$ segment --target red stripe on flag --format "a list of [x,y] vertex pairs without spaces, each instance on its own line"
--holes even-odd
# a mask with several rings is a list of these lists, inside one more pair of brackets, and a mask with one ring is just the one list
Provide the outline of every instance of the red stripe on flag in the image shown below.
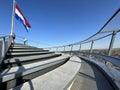
[[24,19],[24,24],[29,28],[31,28],[30,24],[28,22],[20,10],[17,4],[16,3],[16,8],[20,13],[22,15]]

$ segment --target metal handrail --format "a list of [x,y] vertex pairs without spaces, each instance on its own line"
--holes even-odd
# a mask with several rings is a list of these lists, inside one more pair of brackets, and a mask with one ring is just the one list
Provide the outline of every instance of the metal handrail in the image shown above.
[[[110,26],[110,28],[112,23],[113,25],[116,21],[114,23],[114,20],[118,20],[120,21],[118,17],[120,17],[120,7],[113,15],[103,26],[98,32],[86,39],[78,42],[73,43],[66,45],[51,47],[44,48],[44,49],[48,49],[50,50],[54,49],[58,51],[60,52],[66,52],[72,53],[73,49],[74,46],[76,45],[80,45],[78,51],[81,51],[82,44],[83,45],[87,43],[91,43],[89,53],[83,53],[85,54],[89,54],[90,57],[90,55],[99,56],[99,57],[104,59],[109,62],[110,62],[119,67],[120,67],[120,61],[119,61],[120,59],[116,59],[112,57],[111,58],[111,54],[113,47],[113,46],[115,39],[116,34],[120,32],[120,25],[118,26],[116,27],[118,28],[113,27],[108,29],[109,28],[106,28]],[[107,54],[108,56],[99,55],[94,53],[94,54],[92,53],[94,44],[95,41],[108,37],[108,36],[110,37],[111,35],[111,40],[109,45]],[[66,47],[71,47],[71,48],[70,50],[66,50]],[[65,50],[61,50],[59,51],[59,49],[57,48],[62,48]],[[118,64],[119,62],[119,66]]]
[[[52,48],[65,47],[65,46],[73,46],[73,45],[84,44],[84,43],[88,43],[92,41],[95,41],[109,36],[113,34],[113,32],[116,32],[116,33],[120,32],[120,28],[117,29],[115,30],[114,29],[108,30],[107,31],[104,31],[104,29],[107,25],[109,25],[109,23],[111,23],[112,20],[114,20],[114,18],[116,18],[116,16],[120,14],[120,8],[113,14],[110,19],[103,25],[103,27],[96,33],[95,34],[84,40],[78,42],[72,43],[68,45],[63,45],[63,46],[55,46],[55,47],[52,47]],[[90,39],[99,34],[103,34],[103,33],[105,34],[106,33],[106,35],[99,37],[95,39]],[[51,48],[51,47],[47,47],[47,48]]]
[[118,67],[120,67],[120,58],[117,58],[110,56],[100,54],[87,52],[81,52],[79,53],[90,55],[101,58],[105,61],[111,62],[112,64]]
[[8,35],[2,35],[4,36],[0,36],[0,38],[5,38],[10,36]]
[[[2,42],[1,46],[2,48],[1,52],[0,65],[2,62],[2,60],[4,60],[6,54],[10,46],[13,41],[13,37],[9,35],[3,35],[5,36],[0,36],[0,39],[2,39],[1,44]],[[7,43],[6,42],[6,38],[8,38]]]

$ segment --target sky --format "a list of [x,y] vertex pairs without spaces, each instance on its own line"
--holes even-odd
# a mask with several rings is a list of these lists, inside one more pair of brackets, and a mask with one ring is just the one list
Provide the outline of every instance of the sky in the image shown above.
[[[32,43],[37,45],[39,45],[35,43],[38,42],[41,47],[56,46],[60,45],[64,45],[80,41],[84,40],[99,31],[100,29],[112,15],[116,12],[119,7],[120,9],[120,0],[16,0],[17,3],[20,9],[30,24],[31,26],[31,28],[29,32],[26,32],[25,28],[24,27],[20,22],[15,19],[15,26],[14,31],[17,36],[26,37],[29,41],[30,39]],[[1,34],[9,35],[10,34],[12,15],[12,7],[13,1],[11,0],[0,0],[0,34]],[[32,42],[32,41],[36,41],[34,42]]]

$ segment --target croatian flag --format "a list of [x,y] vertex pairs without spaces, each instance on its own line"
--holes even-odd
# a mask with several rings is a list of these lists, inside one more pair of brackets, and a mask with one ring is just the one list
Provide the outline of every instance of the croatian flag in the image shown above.
[[22,23],[25,27],[28,33],[29,28],[31,28],[30,24],[28,22],[24,16],[23,15],[18,6],[19,5],[16,5],[15,10],[15,15],[16,19],[22,22]]

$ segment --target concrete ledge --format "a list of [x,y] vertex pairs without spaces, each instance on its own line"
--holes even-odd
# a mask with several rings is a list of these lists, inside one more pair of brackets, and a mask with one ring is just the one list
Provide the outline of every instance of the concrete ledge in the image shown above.
[[85,57],[80,56],[80,58],[87,60],[87,61],[92,63],[97,66],[97,67],[101,69],[102,72],[103,70],[103,72],[107,77],[113,86],[114,86],[115,90],[120,90],[120,72],[117,70],[113,68],[107,66],[103,63],[93,60],[89,59]]
[[51,54],[55,52],[27,52],[19,53],[15,53],[11,52],[13,53],[8,53],[8,56],[13,57],[28,56],[38,55],[47,54]]
[[35,49],[9,49],[10,52],[49,52],[49,50],[45,50]]
[[74,79],[79,70],[81,65],[81,61],[80,58],[79,58],[75,56],[74,56],[72,57],[71,57],[69,61],[63,65],[43,75],[33,79],[27,82],[12,89],[10,90],[20,90],[18,89],[23,90],[67,90],[70,85]]
[[[29,56],[21,57],[15,58],[17,57],[13,58],[4,60],[4,64],[16,63],[25,62],[34,61],[32,60],[36,61],[34,60],[38,60],[42,61],[40,59],[52,57],[56,56],[60,56],[62,54],[44,54],[42,55]],[[20,61],[17,61],[18,60]]]
[[18,43],[14,43],[13,46],[16,47],[27,47],[34,48],[41,49],[43,48],[38,48],[34,46],[31,46]]
[[6,69],[2,72],[0,74],[0,83],[6,82],[17,78],[23,76],[28,75],[35,72],[39,71],[48,67],[50,67],[59,63],[66,61],[68,58],[68,56],[64,57],[66,56],[62,56],[52,59],[47,60],[39,62],[37,62],[25,65],[21,66],[17,67],[19,66],[15,67],[14,67],[10,69]]

